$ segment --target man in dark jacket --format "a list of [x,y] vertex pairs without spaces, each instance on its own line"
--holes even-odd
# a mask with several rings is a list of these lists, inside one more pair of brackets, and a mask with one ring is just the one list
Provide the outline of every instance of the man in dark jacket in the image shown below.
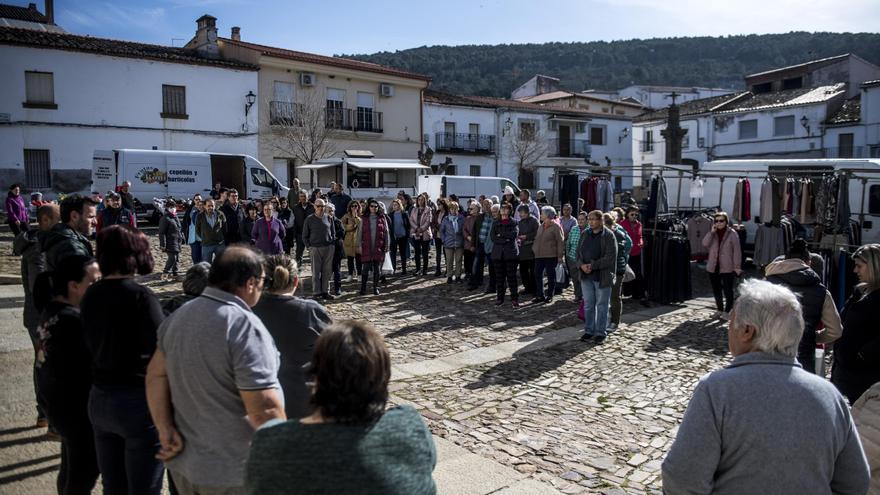
[[294,219],[294,228],[296,243],[296,260],[298,265],[302,265],[302,257],[306,246],[303,241],[303,237],[302,233],[306,218],[315,214],[315,210],[312,204],[308,202],[307,196],[305,192],[301,191],[298,197],[299,202],[292,206],[292,212]]
[[121,198],[121,206],[126,209],[132,212],[135,212],[135,207],[133,195],[130,192],[131,183],[128,181],[124,181],[120,189],[119,193]]
[[61,223],[57,224],[50,230],[40,237],[40,247],[46,258],[47,270],[51,271],[63,258],[73,255],[94,256],[92,245],[88,239],[92,234],[96,225],[96,204],[88,197],[84,197],[78,194],[68,196],[61,202],[60,209]]
[[[228,201],[220,207],[220,211],[225,215],[226,221],[226,231],[224,234],[226,246],[243,241],[241,233],[240,226],[245,214],[239,203],[239,192],[235,189],[228,189],[227,196]],[[246,240],[250,240],[249,234]]]
[[98,232],[104,228],[114,225],[127,225],[134,228],[137,228],[136,217],[134,211],[124,207],[122,204],[121,194],[112,191],[107,194],[109,201],[109,205],[103,209],[97,217],[96,231]]
[[592,340],[597,344],[603,343],[607,335],[610,297],[615,275],[617,259],[617,243],[614,234],[603,225],[602,211],[594,210],[588,214],[589,228],[582,233],[577,253],[577,263],[582,273],[580,275],[583,295],[585,322],[585,333],[580,340],[587,342]]
[[[60,221],[60,213],[57,205],[49,203],[40,207],[37,212],[38,229],[34,229],[22,232],[13,240],[13,254],[21,256],[21,280],[24,291],[23,321],[35,348],[34,373],[35,394],[37,390],[37,381],[36,368],[37,362],[36,353],[38,349],[39,339],[37,328],[39,324],[40,314],[34,296],[34,290],[38,274],[45,272],[45,257],[40,248],[38,238],[41,233],[46,233]],[[45,412],[37,398],[37,427],[47,427]],[[48,301],[41,301],[42,305]]]
[[328,196],[330,202],[334,205],[335,211],[335,216],[340,219],[344,216],[352,199],[351,197],[343,192],[342,185],[334,182],[329,195]]

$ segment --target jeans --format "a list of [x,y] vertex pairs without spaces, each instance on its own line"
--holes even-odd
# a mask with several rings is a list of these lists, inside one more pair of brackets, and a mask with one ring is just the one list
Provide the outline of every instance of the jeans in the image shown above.
[[400,262],[400,267],[402,274],[406,274],[406,266],[407,262],[406,251],[409,237],[404,236],[399,238],[393,239],[390,248],[390,256],[393,268],[396,272],[398,269],[397,259],[399,254]]
[[332,262],[335,248],[332,244],[327,246],[310,246],[309,253],[311,259],[312,279],[312,294],[316,295],[328,293],[330,280],[333,274],[333,267]]
[[422,273],[427,273],[428,269],[428,262],[430,250],[430,240],[422,240],[416,239],[413,241],[414,245],[416,270],[421,269]]
[[194,265],[203,261],[202,252],[202,245],[200,240],[190,244],[191,250],[191,254],[192,264]]
[[521,259],[519,262],[519,271],[523,286],[523,294],[537,294],[535,286],[535,259]]
[[213,262],[214,258],[222,253],[225,248],[225,246],[219,244],[217,245],[206,245],[202,244],[202,261],[208,262],[209,264]]
[[457,280],[461,279],[462,269],[462,260],[464,251],[463,247],[444,247],[444,251],[446,260],[446,277],[455,277]]
[[62,495],[90,495],[97,481],[99,473],[95,447],[95,438],[91,423],[83,410],[82,414],[74,414],[57,420],[53,418],[52,425],[62,438],[61,449],[61,463],[57,481],[58,493]]
[[582,273],[576,260],[566,259],[569,274],[571,278],[574,287],[574,291],[576,299],[582,299],[582,289],[580,281],[580,274]]
[[582,275],[581,284],[584,302],[585,328],[585,334],[589,336],[603,337],[607,337],[607,332],[611,287],[602,288],[599,281],[586,277]]
[[164,470],[163,463],[155,458],[160,446],[157,431],[152,421],[148,408],[144,388],[129,386],[95,386],[91,390],[89,400],[89,415],[94,431],[95,447],[103,484],[103,492],[109,494],[142,494],[157,495],[161,493]]
[[474,253],[474,257],[471,274],[470,286],[475,287],[482,285],[484,278],[484,266],[488,260],[488,256],[485,252],[484,244],[478,242],[476,245],[476,252]]
[[622,284],[624,274],[622,273],[616,275],[612,288],[610,298],[610,322],[619,325],[622,313]]
[[170,273],[174,275],[178,275],[179,267],[179,260],[180,252],[166,252],[167,260],[163,270],[163,273],[167,274]]
[[[550,299],[554,296],[556,289],[556,269],[558,262],[557,258],[535,258],[535,296]],[[544,285],[543,281],[545,272],[548,280],[546,296],[544,290]]]
[[[718,311],[730,312],[732,308],[734,297],[734,273],[709,273],[709,276]],[[724,296],[722,299],[722,291]]]
[[363,271],[361,260],[359,256],[348,256],[347,259],[348,275],[354,277],[358,275]]

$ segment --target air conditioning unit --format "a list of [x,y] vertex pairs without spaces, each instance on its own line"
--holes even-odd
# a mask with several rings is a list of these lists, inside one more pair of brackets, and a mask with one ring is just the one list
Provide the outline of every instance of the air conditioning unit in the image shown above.
[[386,97],[390,97],[394,96],[394,87],[392,84],[382,83],[380,85],[379,92],[381,96]]
[[300,82],[301,86],[313,86],[315,83],[315,75],[312,73],[300,73]]

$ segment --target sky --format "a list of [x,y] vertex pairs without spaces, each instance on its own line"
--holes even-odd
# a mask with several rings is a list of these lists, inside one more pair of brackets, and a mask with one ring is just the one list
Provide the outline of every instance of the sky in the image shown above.
[[[266,0],[55,0],[56,23],[71,33],[167,45],[181,46],[195,34],[195,19],[206,13],[216,17],[220,36],[229,37],[231,26],[240,26],[244,41],[328,55],[369,53],[400,50],[426,45],[450,45],[623,40],[637,38],[778,33],[793,31],[876,32],[880,29],[880,2],[873,0],[559,0],[552,2],[533,0],[449,0],[427,2],[415,0]],[[4,3],[27,5],[27,0],[0,0]],[[42,0],[35,0],[39,9],[43,10]]]

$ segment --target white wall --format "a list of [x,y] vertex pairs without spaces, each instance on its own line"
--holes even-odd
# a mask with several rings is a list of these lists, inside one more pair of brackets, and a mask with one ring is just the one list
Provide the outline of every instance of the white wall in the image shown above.
[[[651,108],[663,108],[671,105],[671,98],[668,97],[670,90],[660,90],[656,88],[635,85],[624,88],[618,92],[621,98],[629,97],[637,99],[644,105]],[[680,103],[693,100],[733,93],[729,90],[708,88],[689,88],[687,89],[682,89],[676,99],[676,103]]]
[[[23,149],[49,149],[54,192],[69,192],[90,188],[81,181],[84,174],[90,174],[94,149],[135,148],[224,152],[257,155],[256,123],[258,105],[251,108],[248,131],[243,133],[245,94],[257,90],[257,72],[222,69],[209,66],[168,63],[67,51],[0,45],[0,59],[8,76],[0,78],[0,113],[9,113],[11,124],[0,126],[0,183],[24,180]],[[55,110],[23,108],[25,97],[25,70],[53,72]],[[163,119],[160,115],[162,108],[162,84],[186,85],[186,109],[189,119]]]
[[423,107],[423,118],[424,132],[427,136],[426,144],[436,150],[435,134],[445,132],[445,122],[455,122],[457,133],[468,133],[469,124],[480,124],[480,134],[496,135],[496,128],[495,110],[491,108],[474,108],[426,103]]
[[[798,154],[821,157],[822,147],[822,132],[821,123],[825,121],[827,103],[808,105],[767,110],[715,115],[716,120],[725,119],[727,126],[713,126],[713,153],[716,159],[761,156],[784,158],[786,154]],[[774,136],[774,117],[794,116],[794,136]],[[739,139],[739,122],[754,119],[758,121],[757,137],[752,139]],[[808,118],[809,134],[800,122],[803,116]]]

